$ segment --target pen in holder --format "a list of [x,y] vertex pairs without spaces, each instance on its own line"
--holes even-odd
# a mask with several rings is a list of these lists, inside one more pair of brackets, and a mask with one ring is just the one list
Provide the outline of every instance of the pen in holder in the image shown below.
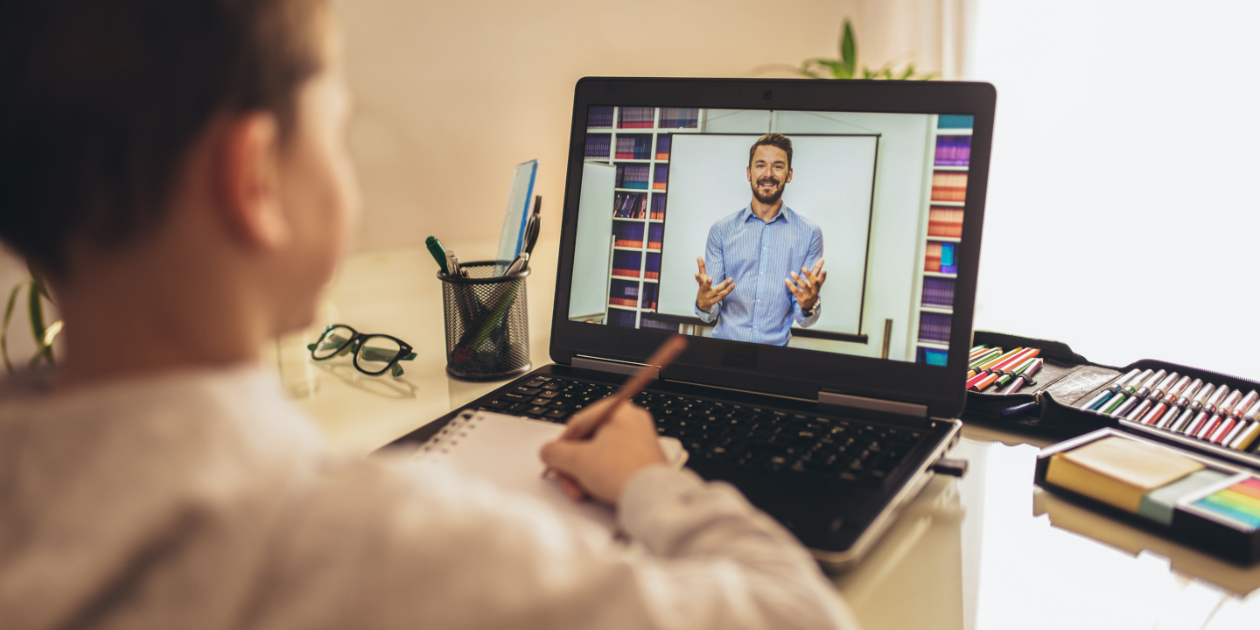
[[461,264],[468,277],[450,277],[440,272],[436,274],[442,282],[446,340],[447,373],[455,378],[474,381],[503,379],[525,373],[530,369],[526,288],[526,278],[529,274],[528,268],[510,274],[496,275],[512,261],[482,261]]

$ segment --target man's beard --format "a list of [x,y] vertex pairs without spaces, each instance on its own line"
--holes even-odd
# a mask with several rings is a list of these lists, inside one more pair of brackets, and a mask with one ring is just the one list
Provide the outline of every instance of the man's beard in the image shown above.
[[[751,187],[754,196],[761,204],[773,205],[779,201],[786,187],[779,185],[778,179],[770,177],[764,177],[756,181]],[[763,195],[760,191],[760,184],[765,183],[776,185],[777,187],[773,192],[767,195]]]

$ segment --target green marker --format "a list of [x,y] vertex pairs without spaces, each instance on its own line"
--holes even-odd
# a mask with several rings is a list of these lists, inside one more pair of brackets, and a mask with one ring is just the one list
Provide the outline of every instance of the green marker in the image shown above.
[[995,348],[978,357],[968,365],[968,370],[973,370],[982,365],[1002,355],[1002,350]]
[[1120,393],[1102,410],[1102,414],[1111,415],[1111,412],[1123,404],[1125,400],[1130,397],[1124,393]]
[[1037,359],[1034,357],[1024,361],[1017,367],[1001,376],[995,384],[996,387],[1000,387],[1004,386],[1019,376],[1033,364]]
[[447,266],[447,261],[446,250],[440,241],[435,236],[428,236],[425,242],[429,251],[438,264],[443,274],[450,276]]

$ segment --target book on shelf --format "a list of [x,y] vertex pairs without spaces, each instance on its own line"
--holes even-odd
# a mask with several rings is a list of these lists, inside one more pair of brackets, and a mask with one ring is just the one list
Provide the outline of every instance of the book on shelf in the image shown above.
[[661,109],[660,128],[694,128],[698,126],[699,112],[698,108],[674,108],[666,107]]
[[641,308],[654,311],[657,307],[658,285],[654,284],[646,284],[642,293],[641,303]]
[[631,251],[617,250],[613,252],[613,259],[612,264],[614,276],[630,278],[641,278],[640,272],[642,259],[642,253]]
[[649,107],[622,107],[620,110],[620,115],[619,128],[652,128],[654,124],[655,108]]
[[961,238],[964,213],[963,209],[946,207],[931,206],[929,209],[928,236],[954,238]]
[[946,135],[937,137],[934,166],[968,166],[971,146],[971,136],[961,135]]
[[606,318],[606,324],[621,327],[635,328],[636,323],[636,313],[632,311],[611,309]]
[[951,315],[926,312],[920,313],[920,322],[918,338],[921,340],[942,343],[948,343],[950,336]]
[[660,272],[660,253],[647,253],[644,276],[646,279],[659,280]]
[[646,195],[642,193],[617,192],[614,196],[614,218],[640,219],[645,218]]
[[614,107],[606,106],[593,106],[588,109],[588,128],[612,128],[614,120]]
[[636,307],[638,303],[638,299],[622,298],[610,298],[609,301],[610,305],[632,308]]
[[671,135],[658,135],[656,141],[656,149],[655,156],[657,160],[668,160],[670,151],[671,139]]
[[653,224],[649,226],[648,235],[648,249],[658,251],[662,248],[664,226],[661,224]]
[[650,159],[651,155],[651,136],[647,135],[620,135],[617,139],[617,147],[615,155],[616,159]]
[[957,267],[955,255],[956,247],[956,243],[941,243],[941,258],[940,273],[957,274]]
[[953,129],[957,130],[966,129],[972,129],[974,126],[974,117],[970,115],[939,115],[938,120],[937,129]]
[[965,198],[968,174],[964,172],[934,172],[932,178],[931,200],[936,201],[964,202]]
[[617,164],[616,187],[627,189],[640,189],[647,190],[649,187],[649,177],[650,173],[648,164]]
[[918,353],[918,362],[932,365],[947,366],[948,352],[944,350],[932,348],[919,348]]
[[958,273],[955,258],[956,244],[928,241],[926,248],[924,270],[929,272],[944,273]]
[[666,201],[666,196],[662,193],[653,195],[650,217],[653,220],[664,220]]
[[642,248],[644,240],[644,224],[638,223],[619,222],[614,224],[613,228],[614,236],[614,245],[618,247],[625,247]]
[[640,328],[677,332],[679,328],[679,324],[657,320],[646,314],[640,317]]
[[954,293],[954,280],[950,278],[925,277],[921,305],[931,307],[952,308]]
[[655,168],[654,177],[652,186],[654,190],[665,190],[667,185],[669,165],[659,164]]
[[611,143],[611,136],[604,134],[591,134],[586,137],[585,157],[589,159],[596,159],[605,160],[609,159]]

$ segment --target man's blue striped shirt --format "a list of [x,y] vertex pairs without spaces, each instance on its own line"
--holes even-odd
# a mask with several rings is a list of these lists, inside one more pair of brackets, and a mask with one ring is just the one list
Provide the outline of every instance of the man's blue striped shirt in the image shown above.
[[821,228],[784,205],[778,215],[768,223],[758,217],[747,207],[715,222],[709,232],[704,259],[707,271],[715,286],[728,277],[734,279],[735,289],[707,312],[695,307],[696,316],[707,323],[718,320],[712,336],[717,338],[778,345],[787,345],[793,321],[805,328],[815,323],[821,311],[820,302],[809,318],[804,317],[798,303],[784,282],[790,278],[789,271],[800,273],[802,267],[811,268],[824,253]]

